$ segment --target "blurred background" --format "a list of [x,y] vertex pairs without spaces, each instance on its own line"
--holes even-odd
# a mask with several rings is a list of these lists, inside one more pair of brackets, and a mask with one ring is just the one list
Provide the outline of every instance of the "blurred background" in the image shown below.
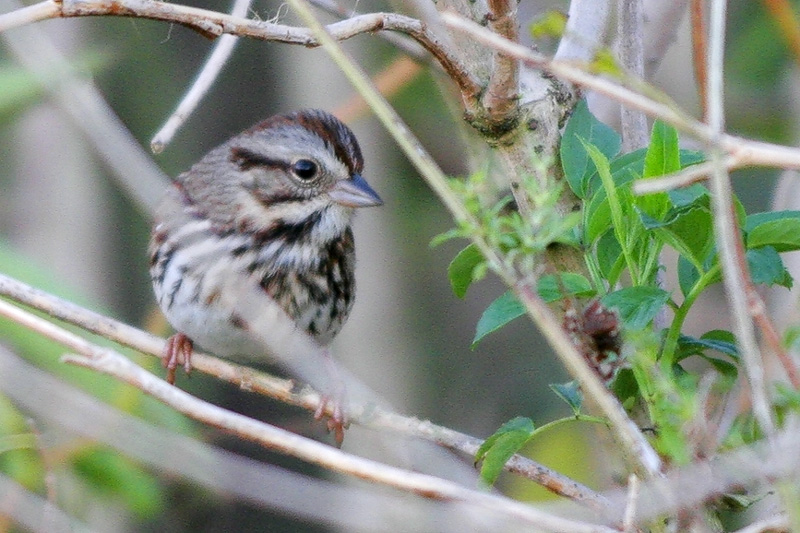
[[[134,199],[113,161],[142,178],[159,167],[167,177],[177,175],[219,143],[269,115],[313,106],[337,113],[354,129],[366,157],[365,177],[385,201],[384,207],[360,211],[356,220],[358,298],[352,316],[334,345],[334,354],[352,373],[386,398],[396,410],[483,438],[513,416],[528,416],[540,425],[570,412],[547,387],[570,379],[528,322],[519,320],[470,349],[475,326],[485,307],[505,289],[493,278],[474,285],[463,301],[452,295],[447,278],[447,264],[465,243],[452,241],[432,249],[430,239],[452,227],[451,219],[322,50],[242,39],[210,94],[163,153],[151,155],[148,144],[192,82],[214,44],[186,28],[153,21],[108,17],[47,21],[3,34],[0,62],[0,272],[159,334],[171,333],[156,308],[147,271],[146,251],[151,215]],[[325,531],[337,528],[334,523],[213,488],[102,445],[64,424],[44,418],[18,397],[44,377],[24,365],[13,391],[0,389],[0,472],[40,494],[55,494],[59,507],[98,531]],[[785,28],[792,23],[768,9],[769,1],[730,1],[726,73],[727,125],[732,133],[785,144],[796,144],[800,77]],[[448,175],[469,173],[459,117],[453,111],[453,89],[372,33],[349,40],[345,46],[382,85],[390,100]],[[39,391],[43,402],[80,389],[163,430],[204,439],[211,445],[312,476],[331,478],[329,474],[192,423],[123,386],[86,370],[67,368],[57,361],[63,349],[0,319],[0,345],[57,379]],[[132,136],[130,144],[107,147],[104,156],[59,99],[46,91],[33,72],[42,65],[52,84],[65,83],[49,65],[48,54],[64,58],[83,80],[90,80]],[[209,401],[326,442],[331,439],[309,415],[195,374],[189,379],[179,375],[179,386]],[[602,486],[613,472],[597,467],[591,447],[595,429],[573,425],[545,434],[528,450],[534,459],[592,486]],[[699,109],[693,74],[687,13],[664,22],[679,27],[651,81],[697,117]],[[760,169],[737,172],[736,187],[749,212],[769,209],[776,172]],[[381,458],[389,437],[354,428],[345,439],[344,450]],[[527,1],[520,3],[523,37],[530,42],[528,24],[550,9],[567,11],[568,1]],[[281,2],[259,1],[251,9],[257,17],[297,23]],[[102,434],[119,434],[114,423],[86,417],[77,407],[64,415],[77,424],[93,422]],[[524,499],[547,497],[531,483],[502,478],[505,487]],[[401,2],[340,3],[349,9],[402,11]],[[4,449],[2,443],[19,434],[37,435],[35,446]],[[137,362],[160,374],[157,360],[126,351]],[[196,1],[191,5],[225,11],[227,3]],[[615,115],[600,103],[595,112],[613,124]],[[466,466],[456,477],[467,479],[471,461],[447,457]],[[176,450],[150,449],[150,454],[171,456]],[[0,515],[0,531],[16,529]],[[553,50],[557,42],[540,41],[542,51]],[[16,4],[3,0],[0,10],[11,11]],[[253,487],[278,492],[282,487]]]

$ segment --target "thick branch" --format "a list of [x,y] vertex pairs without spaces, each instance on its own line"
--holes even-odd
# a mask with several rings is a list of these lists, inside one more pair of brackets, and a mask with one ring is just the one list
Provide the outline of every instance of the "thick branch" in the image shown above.
[[[518,107],[519,63],[516,59],[495,51],[493,59],[492,73],[483,100],[483,104],[486,110],[491,128],[498,131],[506,131],[516,126],[513,122],[519,118]],[[516,0],[489,0],[488,26],[492,31],[514,42],[518,41],[518,26]]]
[[578,63],[554,61],[519,44],[511,42],[473,22],[451,13],[442,13],[443,20],[449,27],[467,33],[486,45],[523,61],[532,67],[539,68],[555,76],[610,97],[623,104],[639,110],[654,118],[659,118],[695,138],[711,145],[718,146],[733,156],[736,161],[735,168],[755,165],[785,168],[800,168],[800,149],[752,140],[725,134],[715,135],[707,125],[694,119],[662,94],[650,88],[647,95],[639,92],[645,85],[639,80],[624,79],[619,81],[609,79],[589,73],[586,66]]

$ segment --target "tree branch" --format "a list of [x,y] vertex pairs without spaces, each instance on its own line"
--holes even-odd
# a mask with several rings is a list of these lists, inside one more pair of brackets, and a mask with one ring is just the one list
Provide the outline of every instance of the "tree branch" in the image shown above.
[[[660,459],[639,430],[627,415],[618,401],[606,388],[569,339],[562,326],[530,285],[530,280],[522,280],[519,274],[505,265],[499,253],[490,246],[482,236],[473,234],[472,239],[492,270],[517,294],[530,316],[540,328],[568,370],[579,380],[585,393],[597,403],[624,445],[633,466],[644,479],[659,471],[661,466]],[[315,18],[305,0],[289,0],[322,43],[324,48],[332,57],[356,89],[364,98],[404,152],[433,190],[437,194],[459,224],[465,224],[469,227],[481,227],[476,219],[466,208],[448,184],[446,176],[393,109],[377,91],[363,71],[345,54],[340,45]]]
[[[755,335],[754,325],[749,309],[747,297],[747,286],[751,284],[741,234],[735,219],[730,177],[724,163],[724,154],[719,146],[711,146],[709,152],[711,161],[714,167],[709,184],[717,245],[724,282],[732,313],[734,332],[741,349],[742,357],[749,382],[755,417],[765,434],[770,438],[775,430],[764,377],[763,362]],[[710,22],[708,88],[707,112],[709,125],[714,136],[722,135],[724,126],[723,81],[724,39],[726,14],[726,0],[712,0]]]
[[[57,319],[74,325],[110,340],[144,353],[158,357],[163,353],[165,341],[141,330],[79,306],[0,274],[0,294],[17,302],[43,312]],[[276,377],[202,353],[193,353],[192,360],[194,369],[238,386],[244,390],[260,394],[314,412],[320,407],[321,395],[305,386],[299,392],[293,381]],[[473,458],[481,444],[481,440],[429,422],[403,416],[386,410],[373,404],[349,404],[348,411],[350,421],[366,428],[381,431],[388,431],[433,442]],[[595,492],[579,483],[540,464],[516,454],[506,465],[506,470],[526,477],[557,494],[599,509],[604,507],[603,499]]]
[[[507,131],[516,125],[508,122],[519,120],[518,104],[519,92],[519,63],[516,59],[495,51],[491,76],[482,101],[488,116],[488,121],[492,128],[499,131]],[[515,43],[518,39],[518,26],[516,0],[489,0],[488,26],[490,30]]]
[[[467,33],[486,45],[523,61],[534,68],[539,68],[553,75],[580,86],[591,89],[641,111],[654,118],[659,118],[695,138],[711,145],[718,146],[735,158],[734,168],[746,166],[762,166],[786,168],[800,168],[800,149],[752,140],[725,134],[715,135],[707,125],[696,120],[663,95],[640,80],[629,77],[618,80],[611,80],[588,72],[588,66],[579,63],[554,61],[523,46],[503,38],[473,22],[451,13],[442,13],[443,20],[449,27]],[[639,92],[647,87],[647,95]]]
[[[243,18],[204,9],[152,0],[47,0],[29,8],[0,15],[0,32],[24,24],[48,18],[92,16],[126,16],[158,20],[180,24],[195,30],[206,36],[214,37],[224,34],[231,34],[269,41],[313,47],[320,46],[308,29]],[[413,38],[429,52],[442,66],[449,76],[458,86],[466,105],[473,108],[481,90],[480,85],[466,67],[418,20],[405,16],[392,13],[374,13],[357,16],[328,26],[328,30],[335,39],[344,40],[363,34],[384,30],[403,33]]]
[[432,476],[405,470],[349,454],[332,447],[202,401],[154,376],[115,351],[97,346],[76,335],[0,299],[0,314],[63,344],[79,354],[63,356],[64,361],[108,374],[145,392],[179,412],[203,423],[227,431],[268,448],[326,468],[336,472],[383,484],[433,500],[460,501],[472,504],[516,522],[554,531],[595,532],[613,532],[609,528],[562,518],[500,496],[465,488],[455,483]]

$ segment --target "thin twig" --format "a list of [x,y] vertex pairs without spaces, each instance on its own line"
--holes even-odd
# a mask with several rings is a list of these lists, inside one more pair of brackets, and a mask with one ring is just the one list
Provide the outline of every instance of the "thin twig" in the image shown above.
[[78,531],[92,531],[86,525],[79,522],[47,500],[8,477],[4,473],[0,473],[0,515],[9,517],[18,524],[24,526],[25,530],[36,532],[61,533],[72,533]]
[[[418,63],[431,64],[441,67],[439,63],[432,63],[430,55],[415,41],[401,34],[397,34],[388,32],[380,32],[378,35]],[[311,3],[318,8],[341,19],[347,19],[352,17],[359,16],[358,12],[345,9],[339,3],[332,0],[311,0]]]
[[[481,102],[484,111],[479,122],[483,131],[492,133],[486,136],[499,145],[498,153],[505,163],[507,179],[518,210],[524,219],[531,219],[532,215],[531,201],[522,184],[522,176],[527,165],[522,166],[512,158],[514,150],[520,143],[509,143],[503,139],[509,134],[514,135],[520,119],[520,63],[515,59],[494,50],[489,80]],[[489,0],[487,18],[489,29],[511,41],[515,42],[519,39],[516,0]],[[526,158],[531,156],[526,152]]]
[[[668,191],[687,186],[697,182],[707,180],[715,167],[715,163],[710,162],[706,162],[687,167],[687,168],[678,172],[655,178],[640,179],[634,182],[633,187],[633,192],[636,196]],[[723,159],[722,164],[729,170],[735,167],[737,163],[734,157],[729,156]]]
[[543,334],[565,365],[570,374],[578,380],[585,394],[595,402],[614,428],[614,432],[624,446],[624,455],[633,466],[635,471],[644,479],[659,475],[663,466],[660,458],[637,426],[628,416],[618,399],[609,392],[589,365],[580,355],[562,327],[543,300],[539,296],[530,280],[526,280],[513,284],[514,293],[525,307],[528,314],[539,327]]
[[751,281],[747,286],[748,309],[755,322],[762,334],[763,340],[768,347],[777,357],[783,367],[790,382],[796,390],[800,390],[800,370],[797,363],[784,346],[776,329],[774,324],[767,313],[766,307],[763,300],[752,283]]
[[61,17],[61,6],[55,2],[42,2],[40,3],[18,8],[0,15],[0,32],[12,28],[18,27],[49,19]]
[[[559,322],[528,282],[520,282],[516,273],[507,269],[497,252],[480,236],[473,234],[473,241],[483,255],[490,267],[508,286],[512,287],[534,322],[541,328],[548,340],[567,368],[579,381],[588,397],[595,401],[606,416],[628,452],[628,457],[635,469],[645,478],[660,472],[661,461],[641,432],[627,415],[617,399],[610,393],[571,342]],[[459,224],[465,224],[471,227],[479,227],[478,223],[448,185],[446,176],[393,109],[373,86],[368,77],[344,52],[339,44],[316,19],[307,2],[303,0],[289,0],[293,7],[313,32],[358,92],[362,95],[392,136],[432,189],[439,197]]]
[[[786,168],[800,168],[800,149],[756,141],[729,135],[713,136],[707,126],[690,117],[662,95],[657,99],[644,95],[622,83],[589,73],[585,64],[553,61],[521,45],[509,41],[479,25],[455,14],[444,12],[441,17],[449,27],[468,33],[485,44],[563,79],[598,92],[639,110],[654,118],[659,118],[703,142],[715,143],[737,158],[740,166],[752,165]],[[0,32],[14,27],[49,18],[105,15],[150,18],[187,25],[205,31],[216,28],[223,33],[313,47],[319,45],[306,29],[232,17],[226,14],[151,0],[67,0],[63,3],[47,0],[22,14],[17,10],[0,16]],[[395,14],[377,13],[357,17],[327,26],[336,39],[343,40],[361,34],[383,30],[400,32],[412,37],[433,55],[459,87],[467,109],[474,109],[476,100],[481,92],[480,82],[447,50],[443,49],[421,21]]]
[[[663,476],[642,482],[639,491],[636,522],[641,524],[658,517],[669,516],[693,508],[724,493],[750,487],[771,486],[779,480],[796,481],[800,468],[800,455],[796,452],[800,444],[800,434],[796,423],[776,432],[774,443],[761,441],[716,455],[713,459],[700,460],[670,471]],[[629,491],[622,488],[604,493],[612,503],[612,509],[619,510],[621,515],[629,499]]]
[[622,523],[622,529],[623,533],[632,533],[635,529],[635,521],[636,511],[639,495],[640,482],[638,477],[635,474],[631,474],[628,479],[628,496]]
[[[193,29],[204,35],[216,36],[230,34],[311,47],[320,45],[307,29],[244,18],[198,8],[153,0],[45,0],[36,11],[36,18],[22,17],[12,12],[0,16],[0,32],[49,16],[49,18],[92,16],[126,16],[173,22]],[[372,13],[358,16],[329,25],[328,30],[335,39],[344,40],[359,35],[383,30],[399,32],[410,36],[428,51],[442,66],[450,78],[456,83],[467,106],[472,108],[481,91],[479,82],[451,51],[440,42],[419,20],[393,13]]]
[[[50,442],[63,429],[70,437],[70,447],[103,444],[164,476],[177,476],[227,498],[232,498],[307,521],[320,523],[345,531],[368,532],[384,529],[398,520],[396,509],[400,505],[415,516],[431,517],[442,513],[442,508],[434,502],[410,501],[405,495],[352,484],[340,479],[325,480],[295,472],[222,449],[189,435],[184,435],[131,414],[116,406],[106,404],[89,393],[29,363],[0,345],[0,391],[18,407],[47,427]],[[469,526],[469,518],[462,515],[448,531],[457,532]],[[34,529],[43,533],[51,533],[57,530],[51,527]],[[280,487],[280,490],[264,490],[264,487]],[[88,531],[77,527],[72,533]]]
[[[34,308],[62,321],[72,324],[110,340],[159,358],[163,352],[165,340],[113,319],[86,309],[0,274],[0,294],[24,305]],[[314,412],[318,409],[321,399],[319,394],[307,387],[298,391],[293,381],[280,378],[201,353],[194,353],[192,360],[194,370],[211,375],[247,390]],[[394,413],[375,405],[352,404],[347,407],[350,421],[367,428],[382,431],[388,431],[433,442],[472,458],[481,444],[481,440],[447,428]],[[603,500],[597,493],[577,482],[525,457],[515,455],[506,465],[506,470],[526,477],[557,494],[599,509],[604,507]]]
[[[414,81],[423,71],[422,67],[411,59],[404,56],[399,56],[381,71],[373,75],[373,80],[376,87],[386,98],[391,98]],[[334,109],[333,113],[345,123],[350,122],[370,111],[369,107],[359,93],[354,93],[351,97]]]
[[63,356],[64,361],[108,374],[145,392],[179,412],[201,422],[224,430],[263,446],[340,473],[383,484],[431,499],[464,501],[538,527],[554,531],[574,531],[579,532],[614,531],[608,528],[558,517],[506,498],[465,488],[450,481],[401,469],[349,454],[335,448],[227,410],[199,399],[156,377],[113,350],[100,347],[50,322],[0,299],[0,314],[30,329],[53,339],[80,354]]
[[706,41],[707,28],[705,10],[706,0],[691,0],[691,12],[692,46],[694,73],[700,99],[701,109],[701,115],[705,121],[707,118],[707,98],[708,86],[707,73],[708,69],[707,60],[707,39]]
[[[755,336],[754,324],[748,306],[747,287],[750,283],[741,235],[735,219],[730,179],[724,160],[724,154],[718,146],[709,146],[710,161],[715,165],[709,182],[716,239],[723,275],[723,280],[730,303],[734,331],[739,344],[750,388],[755,417],[765,434],[772,437],[775,429],[765,384],[763,363]],[[712,134],[721,135],[724,127],[723,80],[724,41],[726,11],[726,0],[712,0],[710,18],[709,53],[708,118]]]
[[[165,147],[172,139],[177,131],[184,123],[207,93],[230,57],[239,38],[228,34],[220,37],[192,86],[181,101],[176,109],[159,131],[155,135],[151,141],[151,150],[156,154],[162,152]],[[246,16],[253,0],[235,0],[231,13],[233,17],[242,17]]]

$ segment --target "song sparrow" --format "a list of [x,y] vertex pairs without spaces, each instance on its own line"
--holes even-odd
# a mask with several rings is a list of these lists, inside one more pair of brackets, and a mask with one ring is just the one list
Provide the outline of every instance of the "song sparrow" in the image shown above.
[[[179,333],[171,337],[164,360],[172,382],[178,364],[182,364],[189,370],[193,342],[222,357],[258,362],[275,360],[237,308],[236,299],[222,297],[232,278],[240,278],[243,284],[253,286],[258,305],[274,313],[278,308],[322,347],[327,345],[338,333],[350,313],[354,299],[354,242],[351,224],[354,208],[381,205],[382,201],[361,176],[363,160],[354,132],[333,116],[321,110],[305,110],[269,118],[216,147],[176,179],[158,210],[149,249],[151,277],[157,299],[168,320]],[[341,440],[343,416],[332,425]],[[259,334],[268,338],[271,332],[261,330]]]

